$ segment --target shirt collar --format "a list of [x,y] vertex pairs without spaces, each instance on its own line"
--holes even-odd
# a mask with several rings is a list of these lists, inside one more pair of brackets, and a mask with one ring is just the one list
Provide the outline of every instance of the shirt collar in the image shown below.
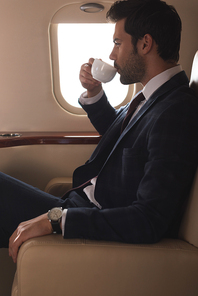
[[171,68],[167,70],[166,70],[152,78],[145,86],[142,91],[146,99],[147,101],[151,95],[162,85],[169,80],[175,75],[182,71],[182,69],[181,65],[177,65],[177,66]]

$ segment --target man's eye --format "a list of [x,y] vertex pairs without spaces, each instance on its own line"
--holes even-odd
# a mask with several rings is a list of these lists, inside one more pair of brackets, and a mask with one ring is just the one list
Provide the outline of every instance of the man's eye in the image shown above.
[[115,42],[115,46],[118,47],[122,44],[118,42]]

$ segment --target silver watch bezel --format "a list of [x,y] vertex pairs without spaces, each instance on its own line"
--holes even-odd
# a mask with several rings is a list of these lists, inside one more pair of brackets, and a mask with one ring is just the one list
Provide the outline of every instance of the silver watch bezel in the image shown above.
[[52,209],[48,211],[48,219],[53,222],[59,222],[62,217],[62,213],[63,213],[62,207],[56,207],[52,208]]

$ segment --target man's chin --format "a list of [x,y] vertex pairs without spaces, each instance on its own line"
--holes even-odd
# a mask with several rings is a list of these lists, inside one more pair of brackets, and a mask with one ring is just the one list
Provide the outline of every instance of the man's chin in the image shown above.
[[125,85],[129,85],[134,84],[140,82],[139,80],[134,78],[135,77],[131,78],[133,77],[127,77],[120,74],[120,80],[121,84]]
[[129,85],[134,83],[135,82],[128,81],[121,76],[120,75],[120,80],[121,84],[125,85]]

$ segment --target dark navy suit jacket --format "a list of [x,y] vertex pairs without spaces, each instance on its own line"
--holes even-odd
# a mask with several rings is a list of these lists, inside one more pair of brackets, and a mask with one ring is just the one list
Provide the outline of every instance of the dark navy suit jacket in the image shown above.
[[73,185],[77,186],[98,175],[95,191],[95,198],[101,204],[102,209],[84,207],[68,209],[65,230],[65,238],[81,238],[116,241],[131,243],[153,243],[166,236],[176,236],[183,207],[187,198],[198,163],[198,99],[190,88],[186,74],[182,71],[156,90],[123,132],[120,136],[121,125],[128,109],[128,105],[118,110],[114,109],[109,103],[105,95],[95,104],[83,106],[95,128],[102,135],[102,139],[86,164],[76,169],[73,178]]

